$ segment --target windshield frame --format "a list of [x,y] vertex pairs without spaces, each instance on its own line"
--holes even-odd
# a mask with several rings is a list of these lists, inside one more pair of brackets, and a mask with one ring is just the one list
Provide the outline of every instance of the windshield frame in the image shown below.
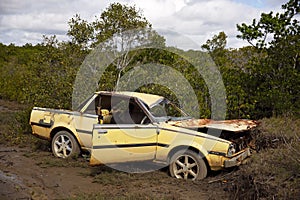
[[85,110],[89,105],[98,95],[94,93],[94,94],[91,95],[79,104],[79,105],[75,110],[75,111],[83,113]]
[[[190,116],[184,111],[171,101],[165,98],[164,98],[160,101],[159,101],[151,106],[149,109],[149,112],[155,121],[159,122],[168,121],[178,121],[186,119],[191,119],[192,117]],[[168,104],[169,104],[177,110],[183,116],[179,117],[171,116],[155,116],[150,110],[161,103]]]

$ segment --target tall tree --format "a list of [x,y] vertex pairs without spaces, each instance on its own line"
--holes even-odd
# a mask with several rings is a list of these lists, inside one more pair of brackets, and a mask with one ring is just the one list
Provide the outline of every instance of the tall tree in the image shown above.
[[226,42],[227,36],[225,33],[226,32],[219,32],[219,34],[218,35],[214,35],[212,39],[208,39],[205,44],[204,43],[201,47],[209,52],[211,52],[215,51],[219,49],[225,49],[227,41]]
[[133,30],[143,28],[151,28],[152,26],[144,16],[142,15],[141,10],[137,9],[135,6],[131,6],[123,5],[119,3],[112,3],[102,12],[100,16],[93,24],[95,28],[95,36],[96,40],[94,45],[98,43],[103,42],[108,39],[112,37],[116,34],[120,34],[130,30]]
[[94,39],[94,28],[91,23],[90,23],[85,20],[81,19],[80,15],[78,14],[77,14],[73,17],[75,18],[71,18],[68,23],[69,27],[69,29],[67,33],[68,36],[71,37],[72,43],[78,45],[82,48],[84,49],[88,48]]
[[135,51],[131,51],[134,47],[138,46],[145,45],[150,41],[152,35],[157,33],[151,30],[152,26],[135,6],[129,6],[123,5],[119,3],[113,3],[100,15],[100,19],[94,22],[96,33],[96,40],[95,44],[102,42],[106,42],[105,46],[112,51],[117,58],[113,60],[113,62],[117,70],[117,78],[116,82],[115,89],[117,89],[119,85],[119,81],[123,72],[136,55],[139,52]]
[[224,64],[226,57],[226,49],[225,49],[227,42],[227,35],[224,33],[226,32],[219,32],[219,34],[218,35],[214,35],[212,39],[210,40],[209,38],[206,42],[206,43],[201,46],[202,49],[208,51],[217,65],[218,66],[224,65]]
[[[242,33],[236,37],[249,41],[248,42],[253,46],[260,50],[261,52],[265,52],[267,56],[263,59],[251,70],[256,74],[257,88],[257,95],[259,95],[260,102],[259,103],[261,108],[266,107],[270,109],[273,114],[281,114],[287,112],[299,113],[300,108],[299,105],[300,101],[299,96],[300,86],[300,68],[299,64],[300,44],[300,27],[298,18],[300,9],[299,0],[289,0],[286,4],[282,5],[283,13],[272,13],[274,12],[262,13],[260,20],[253,19],[252,24],[248,25],[245,24],[237,25],[238,30]],[[262,99],[266,99],[263,102]]]
[[262,13],[260,20],[253,19],[251,26],[244,23],[240,24],[242,25],[237,25],[237,29],[241,32],[241,35],[236,36],[241,39],[246,40],[253,46],[261,48],[265,47],[268,45],[274,46],[283,39],[290,39],[291,36],[299,36],[300,26],[296,16],[299,16],[300,6],[299,0],[289,0],[286,4],[282,5],[283,13],[278,13],[274,14],[272,11],[268,13]]
[[157,34],[152,28],[152,26],[142,14],[141,11],[134,6],[129,6],[118,3],[111,3],[94,22],[89,23],[85,20],[83,20],[77,15],[69,21],[70,29],[67,34],[72,38],[73,42],[86,45],[90,48],[93,48],[100,44],[101,44],[102,49],[112,52],[113,58],[110,59],[117,71],[116,88],[118,87],[120,77],[126,68],[137,54],[137,51],[131,51],[137,46],[143,46],[153,44],[163,46],[165,45],[165,39]]

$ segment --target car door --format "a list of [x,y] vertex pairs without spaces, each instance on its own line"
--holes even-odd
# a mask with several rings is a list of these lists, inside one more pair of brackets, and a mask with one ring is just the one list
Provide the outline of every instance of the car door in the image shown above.
[[103,163],[116,163],[132,161],[142,161],[155,159],[157,144],[157,126],[151,123],[141,124],[144,118],[147,118],[145,113],[137,99],[123,96],[113,96],[108,100],[102,99],[102,105],[107,101],[111,103],[110,105],[112,116],[111,124],[101,124],[94,126],[92,144],[92,164]]
[[94,165],[99,164],[118,163],[135,161],[139,161],[154,160],[155,158],[157,147],[157,126],[150,124],[145,125],[137,124],[109,124],[111,125],[104,124],[100,124],[95,126],[94,125],[92,141],[91,160],[91,164]]

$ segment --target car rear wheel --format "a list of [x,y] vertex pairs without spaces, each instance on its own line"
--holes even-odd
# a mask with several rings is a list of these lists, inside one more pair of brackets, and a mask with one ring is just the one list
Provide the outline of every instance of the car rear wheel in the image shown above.
[[64,158],[72,157],[77,156],[79,155],[80,151],[78,144],[76,140],[72,134],[66,131],[60,131],[56,133],[52,140],[52,141],[51,145],[53,154],[57,157]]
[[172,156],[171,160],[171,164],[169,165],[169,169],[171,176],[180,179],[190,180],[203,179],[206,177],[207,173],[207,169],[206,165],[204,161],[199,154],[196,153],[190,150],[186,150],[184,151],[179,151]]

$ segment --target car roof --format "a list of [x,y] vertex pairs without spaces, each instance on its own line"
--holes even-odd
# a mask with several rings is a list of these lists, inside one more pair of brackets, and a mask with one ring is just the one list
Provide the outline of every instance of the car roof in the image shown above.
[[110,92],[104,91],[95,92],[98,94],[111,94],[111,95],[115,94],[130,97],[135,97],[139,99],[149,106],[150,108],[152,107],[163,100],[164,98],[164,97],[157,95],[143,93],[127,91],[118,91]]

